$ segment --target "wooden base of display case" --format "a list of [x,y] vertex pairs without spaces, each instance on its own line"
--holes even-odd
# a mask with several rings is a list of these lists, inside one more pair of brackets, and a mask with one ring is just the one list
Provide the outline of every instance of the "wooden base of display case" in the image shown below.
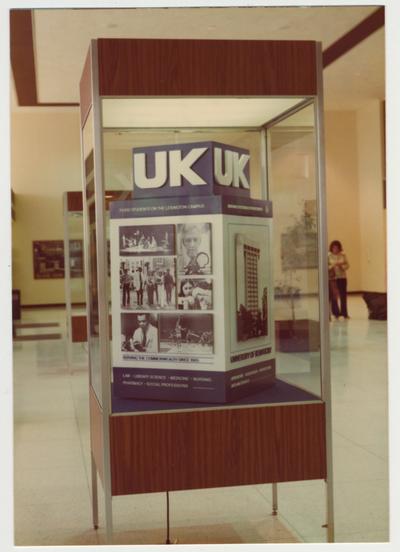
[[306,319],[301,319],[299,320],[279,320],[275,321],[276,350],[283,352],[307,352],[318,351],[320,348],[320,325],[317,321]]
[[87,320],[86,315],[81,315],[77,316],[71,316],[72,342],[87,342]]
[[[317,401],[308,403],[288,405],[274,405],[183,411],[113,415],[109,417],[110,439],[111,487],[113,496],[129,494],[294,481],[326,478],[325,415],[325,406],[323,402]],[[92,450],[101,479],[103,470],[101,422],[102,412],[92,390],[91,401]]]
[[[72,341],[73,343],[78,342],[87,342],[87,319],[86,315],[76,315],[71,317],[71,325]],[[111,336],[111,315],[109,318],[110,332]]]

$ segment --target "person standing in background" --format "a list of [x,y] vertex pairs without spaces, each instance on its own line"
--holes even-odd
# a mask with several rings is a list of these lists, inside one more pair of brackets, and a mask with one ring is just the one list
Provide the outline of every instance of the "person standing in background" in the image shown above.
[[334,294],[331,295],[331,307],[333,316],[337,319],[341,316],[347,319],[349,318],[347,308],[347,279],[346,272],[349,268],[349,264],[346,255],[343,250],[341,242],[337,240],[333,240],[329,246],[328,261],[328,267],[330,275],[330,278],[334,279],[337,287],[340,307],[338,303],[338,297]]

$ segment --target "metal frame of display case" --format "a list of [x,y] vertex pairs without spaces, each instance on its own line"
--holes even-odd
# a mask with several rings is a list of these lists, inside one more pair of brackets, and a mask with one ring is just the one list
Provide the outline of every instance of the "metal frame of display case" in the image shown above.
[[[81,113],[85,227],[84,231],[89,350],[89,389],[92,469],[93,524],[98,528],[97,475],[101,478],[105,498],[104,505],[107,539],[112,536],[112,497],[118,495],[265,483],[273,484],[273,513],[277,512],[277,482],[317,479],[325,480],[327,493],[327,541],[334,542],[328,306],[326,263],[326,225],[323,145],[321,48],[319,43],[303,41],[233,41],[133,39],[100,39],[92,41],[81,79]],[[312,102],[315,106],[318,187],[319,231],[320,346],[321,350],[322,392],[321,400],[278,404],[233,406],[148,412],[112,413],[111,386],[109,300],[107,285],[107,246],[106,241],[101,99],[105,98],[204,97],[260,97],[300,97],[304,99],[293,108],[279,114],[279,121]],[[260,129],[260,139],[265,152],[266,131],[277,119],[266,121]],[[267,162],[265,158],[261,163],[263,178],[267,179]],[[95,301],[95,311],[92,310],[92,297]],[[163,463],[155,463],[162,456]]]

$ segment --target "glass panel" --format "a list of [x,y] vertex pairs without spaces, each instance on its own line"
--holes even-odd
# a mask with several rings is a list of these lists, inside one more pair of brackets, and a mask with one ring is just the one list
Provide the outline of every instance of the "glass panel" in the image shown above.
[[82,308],[82,304],[85,300],[84,272],[83,253],[83,214],[81,211],[73,212],[69,211],[68,214],[68,220],[69,258],[69,269],[71,281],[71,300],[73,309]]
[[86,340],[82,341],[84,336],[82,334],[86,328],[86,305],[84,271],[83,242],[83,211],[66,211],[65,240],[65,270],[66,294],[67,316],[67,324],[69,329],[68,342],[68,360],[70,367],[87,366],[87,353]]
[[84,165],[85,177],[84,187],[86,199],[86,218],[88,242],[86,246],[87,247],[88,269],[87,279],[88,283],[88,297],[89,333],[88,340],[89,356],[90,382],[100,404],[102,404],[102,386],[99,332],[98,280],[97,279],[97,254],[96,221],[94,169],[93,138],[93,111],[91,110],[84,127],[83,132]]
[[[226,371],[236,367],[251,355],[265,354],[270,343],[273,347],[274,330],[273,315],[277,320],[278,384],[259,401],[264,402],[289,402],[313,400],[320,395],[320,373],[316,220],[315,141],[312,113],[310,108],[304,112],[308,120],[295,128],[291,117],[271,129],[269,157],[270,166],[270,197],[273,207],[272,225],[275,242],[271,249],[276,269],[274,280],[270,276],[269,228],[255,229],[255,218],[248,216],[238,217],[216,232],[217,222],[207,212],[201,220],[211,227],[212,240],[210,273],[203,278],[197,276],[197,281],[211,286],[211,298],[203,313],[188,314],[182,309],[190,310],[190,297],[186,301],[180,286],[184,280],[179,263],[181,254],[179,233],[184,221],[172,216],[159,217],[138,215],[130,219],[111,220],[107,233],[113,242],[112,259],[113,282],[110,296],[113,302],[112,310],[118,322],[113,321],[113,365],[124,369],[122,377],[114,370],[114,385],[129,382],[128,398],[144,387],[147,375],[140,372],[146,357],[145,348],[135,350],[134,335],[139,334],[139,312],[148,313],[158,333],[159,341],[152,352],[152,369],[158,369],[157,356],[163,356],[165,372],[179,368],[180,386],[186,375],[180,357],[186,350],[196,360],[196,344],[183,342],[182,336],[176,337],[176,326],[192,325],[195,319],[214,320],[212,330],[214,346],[210,354],[216,356],[225,346],[225,353],[217,360],[222,366],[228,357],[233,364]],[[267,155],[263,130],[258,128],[226,129],[144,129],[103,130],[105,182],[108,190],[133,190],[132,149],[212,141],[250,150],[250,196],[255,199],[266,198],[265,169]],[[155,291],[146,288],[139,295],[131,282],[124,291],[125,272],[133,282],[139,267],[146,278],[156,276],[153,265],[156,261],[150,253],[139,254],[137,239],[140,235],[159,246],[162,240],[157,228],[164,224],[164,235],[169,236],[177,249],[165,254],[174,272],[176,286],[170,302],[158,299]],[[120,401],[113,404],[113,412],[125,411],[136,408],[131,401]],[[270,309],[270,288],[275,288],[277,297],[273,314]],[[159,409],[177,408],[176,403],[161,403]],[[245,373],[251,378],[265,359],[261,358],[261,363],[253,362],[257,369]],[[146,166],[146,179],[154,176],[154,168]],[[153,394],[136,398],[168,398]],[[139,376],[129,374],[130,367],[140,371]],[[155,370],[153,377],[168,378]],[[212,358],[209,362],[211,372],[216,369]],[[149,381],[154,390],[160,384]],[[174,387],[168,379],[164,385]],[[252,401],[251,392],[245,400]]]
[[[179,367],[181,380],[185,369],[190,371],[195,365],[185,367],[180,361],[186,347],[195,360],[195,344],[174,341],[176,326],[185,321],[189,326],[203,317],[209,325],[210,316],[224,323],[207,327],[214,341],[207,369],[198,358],[196,369],[210,371],[225,370],[224,377],[245,365],[251,356],[260,362],[247,365],[256,369],[237,376],[253,378],[266,359],[257,357],[268,354],[268,348],[260,342],[276,335],[277,384],[258,401],[268,403],[314,400],[321,396],[318,277],[316,152],[315,144],[314,109],[311,105],[277,123],[266,132],[262,127],[170,128],[102,128],[104,182],[108,192],[117,191],[121,199],[128,199],[134,187],[132,149],[158,147],[150,153],[137,153],[143,166],[137,170],[144,183],[162,180],[170,190],[159,190],[164,184],[156,185],[154,195],[148,195],[147,203],[130,203],[115,209],[111,221],[108,212],[105,218],[107,240],[112,239],[111,258],[112,287],[109,273],[109,296],[112,300],[114,342],[110,347],[113,384],[122,398],[158,398],[181,401],[185,398],[137,394],[137,389],[162,387],[156,379],[166,380],[165,387],[174,388],[172,371]],[[177,145],[216,142],[248,150],[250,154],[250,198],[272,200],[273,244],[269,247],[270,219],[264,241],[252,226],[259,214],[249,212],[258,209],[256,201],[246,212],[237,212],[240,202],[228,202],[227,228],[214,221],[212,227],[212,247],[209,254],[214,270],[203,280],[197,276],[197,281],[211,286],[211,300],[203,313],[180,313],[191,302],[179,296],[184,278],[179,270],[180,231],[184,224],[179,201],[171,201],[179,196],[185,208],[197,194],[195,186],[172,191],[184,183],[173,184],[171,163],[179,157],[179,170],[186,171],[187,167],[181,161],[190,149],[177,156],[161,152],[156,160],[155,152],[177,151]],[[157,298],[156,292],[129,284],[129,292],[124,286],[125,271],[133,282],[139,269],[149,281],[157,272],[151,264],[161,260],[140,249],[140,236],[160,249],[167,234],[175,245],[174,253],[164,253],[175,275],[175,289],[170,303]],[[152,354],[151,363],[165,362],[163,366],[147,364],[146,349],[134,349],[139,315],[155,323],[159,341]],[[134,401],[116,401],[112,408],[113,412],[135,410]],[[197,216],[210,224],[212,216],[208,205],[203,212],[187,211],[186,216]],[[214,158],[213,167],[227,177],[227,157],[219,169]],[[144,196],[145,185],[132,194],[134,199]],[[164,228],[162,237],[156,229],[163,224],[173,226],[173,230]],[[162,409],[181,408],[175,403],[163,403]],[[155,216],[154,211],[166,209],[165,216]],[[211,358],[225,349],[225,358]],[[270,291],[275,295],[274,307],[269,296]],[[260,242],[266,253],[258,254]],[[239,386],[245,381],[236,380],[234,385]],[[275,274],[269,276],[272,264]]]
[[267,137],[269,162],[268,173],[269,198],[273,204],[274,238],[274,274],[277,374],[279,378],[321,396],[319,301],[317,229],[317,189],[314,105],[309,105],[270,128]]

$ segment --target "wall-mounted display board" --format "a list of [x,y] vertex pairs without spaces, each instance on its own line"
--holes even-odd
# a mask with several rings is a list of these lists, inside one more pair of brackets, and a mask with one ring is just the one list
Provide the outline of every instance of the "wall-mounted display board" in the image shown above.
[[[50,240],[46,241],[33,241],[33,253],[34,279],[42,279],[65,278],[64,269],[65,265],[64,258],[64,242],[61,240]],[[83,278],[83,239],[73,239],[68,241],[69,257],[69,272],[71,278]]]
[[33,241],[33,263],[34,279],[47,279],[64,278],[64,244],[62,240],[46,240],[41,241]]
[[[81,113],[86,287],[88,328],[93,505],[93,524],[98,527],[97,482],[99,475],[104,491],[104,513],[108,538],[112,535],[112,501],[119,495],[266,483],[273,483],[273,504],[276,511],[277,483],[318,479],[327,490],[327,541],[334,541],[332,483],[327,281],[322,130],[321,46],[313,42],[103,39],[92,40],[81,80]],[[111,202],[108,216],[106,188],[120,190]],[[111,278],[107,270],[111,255]]]

